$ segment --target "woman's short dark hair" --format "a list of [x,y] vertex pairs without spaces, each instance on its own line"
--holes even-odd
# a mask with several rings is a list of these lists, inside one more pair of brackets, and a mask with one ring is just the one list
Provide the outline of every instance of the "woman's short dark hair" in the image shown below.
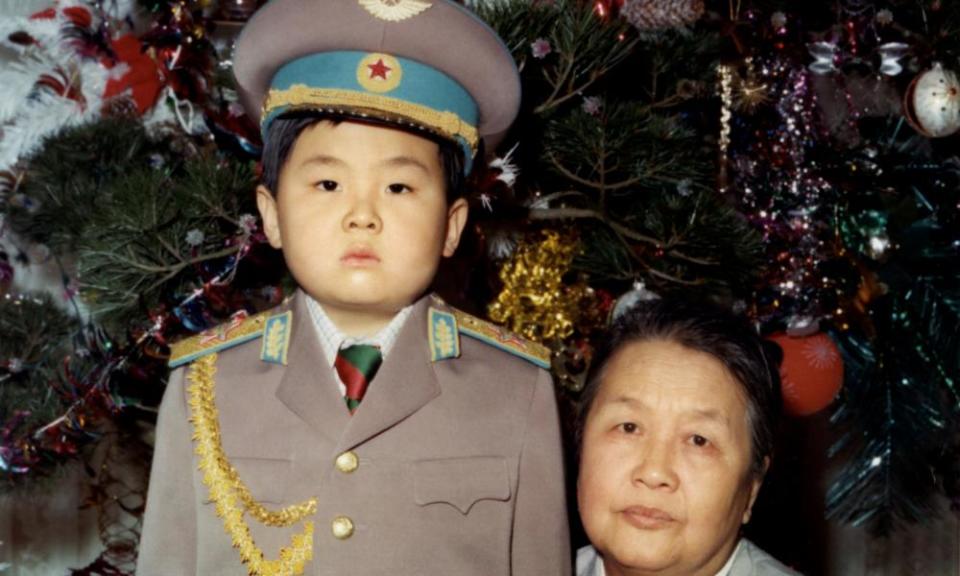
[[719,306],[705,302],[693,302],[676,298],[667,298],[642,302],[630,309],[615,321],[597,348],[578,407],[576,427],[576,442],[579,450],[587,417],[601,385],[605,368],[614,355],[630,343],[657,340],[673,342],[693,350],[709,354],[721,362],[740,385],[747,403],[748,422],[751,430],[752,472],[759,477],[764,473],[764,458],[773,455],[775,434],[781,411],[780,382],[778,369],[779,351],[775,344],[762,339],[745,319]]
[[[395,128],[398,126],[386,122],[369,119],[358,120],[352,117],[311,111],[312,112],[295,112],[283,115],[271,122],[266,135],[261,158],[262,166],[261,183],[276,196],[281,171],[298,138],[305,129],[325,120],[338,124],[344,121],[361,121],[365,123]],[[419,131],[411,132],[436,142],[439,147],[441,165],[444,171],[447,204],[465,195],[465,182],[463,152],[459,144]]]

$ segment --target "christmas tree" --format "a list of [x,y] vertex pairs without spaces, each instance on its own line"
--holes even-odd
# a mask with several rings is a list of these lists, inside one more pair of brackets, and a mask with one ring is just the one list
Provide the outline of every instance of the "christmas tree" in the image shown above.
[[[625,3],[488,4],[479,9],[507,39],[523,69],[530,113],[520,130],[523,183],[516,191],[528,208],[524,225],[576,230],[582,251],[570,270],[585,276],[604,302],[617,295],[625,305],[649,291],[705,293],[744,308],[784,349],[785,406],[796,416],[824,409],[845,382],[832,415],[836,436],[829,455],[840,467],[827,492],[827,515],[886,534],[903,523],[923,521],[937,508],[937,494],[956,498],[957,341],[958,185],[956,134],[960,127],[960,88],[956,75],[960,7],[939,2],[883,5],[854,1],[796,4],[629,1]],[[596,327],[584,322],[568,337],[579,345],[554,348],[574,361]],[[490,310],[509,321],[500,301]],[[528,19],[546,23],[543,28],[523,25]],[[513,314],[527,314],[518,300]]]
[[[825,501],[829,517],[885,533],[931,517],[943,496],[960,503],[957,379],[960,375],[960,160],[956,154],[960,117],[960,7],[956,3],[846,0],[807,3],[676,0],[483,0],[471,6],[501,34],[518,63],[524,85],[524,111],[496,157],[472,182],[472,237],[448,273],[464,277],[441,283],[451,300],[552,348],[559,391],[574,399],[589,361],[591,343],[609,317],[638,299],[673,293],[711,297],[747,313],[782,348],[785,406],[797,418],[831,408],[833,468]],[[0,45],[15,55],[15,64],[0,72],[0,473],[5,491],[33,488],[66,460],[90,460],[110,442],[139,447],[114,456],[143,467],[150,455],[142,434],[163,391],[169,341],[278,303],[286,286],[281,261],[263,242],[253,206],[258,135],[237,105],[229,80],[229,41],[239,26],[223,18],[250,16],[229,2],[142,0],[138,5],[71,0],[35,16],[0,23]],[[104,530],[105,554],[84,573],[129,573],[135,556],[137,489],[117,508],[113,476],[91,475],[91,501],[118,530]]]

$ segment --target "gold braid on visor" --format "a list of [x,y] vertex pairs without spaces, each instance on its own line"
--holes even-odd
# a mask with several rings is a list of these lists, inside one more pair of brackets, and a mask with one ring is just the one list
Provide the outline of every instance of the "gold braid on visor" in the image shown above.
[[463,140],[476,153],[479,140],[477,128],[465,122],[453,112],[443,112],[407,101],[374,94],[347,90],[314,88],[301,84],[296,84],[285,90],[271,89],[264,104],[261,118],[268,122],[271,112],[284,107],[291,109],[320,109],[338,112],[354,112],[391,121],[400,118],[413,124],[436,132],[440,135],[454,141]]

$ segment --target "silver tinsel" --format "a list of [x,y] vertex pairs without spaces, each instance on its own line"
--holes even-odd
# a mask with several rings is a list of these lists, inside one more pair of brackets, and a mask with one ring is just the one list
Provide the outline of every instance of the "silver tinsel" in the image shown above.
[[644,31],[683,27],[691,25],[699,19],[704,11],[704,4],[702,0],[627,0],[621,10],[621,15],[639,30]]

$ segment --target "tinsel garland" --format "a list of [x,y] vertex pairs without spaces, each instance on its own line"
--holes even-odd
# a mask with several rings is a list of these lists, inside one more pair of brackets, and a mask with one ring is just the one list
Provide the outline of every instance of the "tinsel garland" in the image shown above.
[[575,238],[552,231],[544,231],[542,235],[533,237],[519,245],[512,259],[501,267],[500,277],[504,285],[496,300],[487,308],[490,318],[529,339],[543,343],[562,340],[570,336],[586,321],[590,321],[589,312],[595,308],[593,291],[582,278],[572,283],[565,282],[564,277],[569,271],[574,258],[579,249],[579,245]]
[[249,576],[281,576],[302,574],[306,563],[312,559],[314,525],[312,521],[305,521],[303,531],[293,536],[289,547],[283,547],[277,560],[266,560],[262,551],[255,543],[243,516],[246,511],[267,526],[285,527],[316,513],[317,502],[315,498],[302,503],[286,507],[279,511],[269,511],[254,499],[223,451],[215,399],[216,354],[210,354],[193,363],[188,374],[191,418],[194,429],[195,451],[199,458],[199,468],[203,474],[203,483],[208,487],[210,500],[214,503],[217,515],[223,519],[225,532],[230,535],[233,546],[238,549],[243,563],[247,565]]
[[[78,321],[59,310],[47,296],[0,295],[0,493],[37,486],[30,480],[43,476],[50,476],[60,461],[76,456],[80,440],[91,435],[83,429],[86,421],[110,409],[110,400],[99,393],[90,393],[93,387],[72,381],[71,377],[76,367],[69,359],[76,347],[84,345],[87,353],[95,353],[95,342],[84,342],[84,337],[89,335]],[[75,403],[80,399],[91,399],[80,407]]]
[[627,0],[623,5],[620,14],[639,30],[650,30],[679,27],[693,25],[702,15],[705,9],[703,0]]

